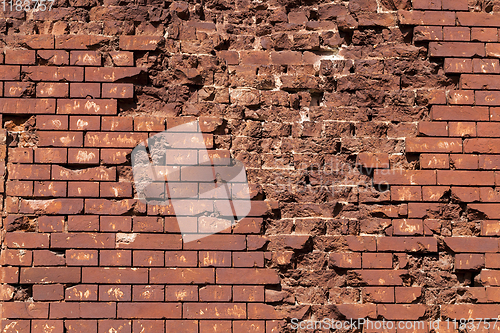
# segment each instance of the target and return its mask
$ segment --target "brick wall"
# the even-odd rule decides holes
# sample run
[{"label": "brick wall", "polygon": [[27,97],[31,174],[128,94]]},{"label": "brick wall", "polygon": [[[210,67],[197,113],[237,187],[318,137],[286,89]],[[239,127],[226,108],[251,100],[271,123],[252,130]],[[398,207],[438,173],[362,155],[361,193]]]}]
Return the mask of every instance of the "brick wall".
[{"label": "brick wall", "polygon": [[[2,224],[0,266],[0,332],[100,332],[140,333],[177,332],[288,332],[290,319],[355,318],[419,321],[498,317],[500,279],[500,195],[496,188],[500,181],[500,52],[500,2],[456,0],[249,1],[208,0],[204,2],[57,0],[50,11],[0,11],[0,158]],[[238,225],[197,241],[183,242],[173,207],[140,202],[132,179],[131,150],[158,132],[198,119],[212,160],[218,156],[240,159],[246,167],[252,201],[251,213]],[[204,222],[204,232],[219,231],[214,221]],[[400,332],[429,332],[429,326],[421,330],[396,330]]]}]

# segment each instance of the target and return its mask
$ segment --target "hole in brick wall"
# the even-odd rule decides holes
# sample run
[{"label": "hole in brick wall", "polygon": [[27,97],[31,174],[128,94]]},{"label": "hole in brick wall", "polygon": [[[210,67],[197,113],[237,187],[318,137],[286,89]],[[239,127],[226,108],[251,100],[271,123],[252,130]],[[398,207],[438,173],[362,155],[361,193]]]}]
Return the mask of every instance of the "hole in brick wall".
[{"label": "hole in brick wall", "polygon": [[32,289],[32,285],[14,284],[11,285],[15,288],[13,298],[14,301],[26,301],[33,296]]},{"label": "hole in brick wall", "polygon": [[26,131],[33,128],[35,125],[35,117],[28,115],[3,115],[3,123],[2,127],[10,132],[19,132]]},{"label": "hole in brick wall", "polygon": [[324,92],[318,92],[316,93],[312,93],[310,94],[311,98],[310,106],[320,106],[323,101]]}]

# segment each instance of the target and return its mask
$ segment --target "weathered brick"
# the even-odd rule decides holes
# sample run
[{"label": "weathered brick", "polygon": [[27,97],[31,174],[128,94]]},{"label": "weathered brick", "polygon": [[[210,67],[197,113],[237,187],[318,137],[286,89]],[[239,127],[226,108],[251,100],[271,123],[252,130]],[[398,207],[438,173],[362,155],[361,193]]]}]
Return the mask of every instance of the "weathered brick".
[{"label": "weathered brick", "polygon": [[55,37],[55,49],[72,49],[83,50],[100,45],[104,44],[111,39],[108,37],[92,35],[62,35]]},{"label": "weathered brick", "polygon": [[5,114],[55,114],[55,99],[32,99],[10,98],[0,98],[0,113]]},{"label": "weathered brick", "polygon": [[99,162],[99,149],[91,149],[93,148],[87,149],[72,148],[68,149],[68,163],[75,164],[98,164]]},{"label": "weathered brick", "polygon": [[117,104],[116,100],[111,99],[111,100],[104,99],[96,100],[81,100],[83,99],[77,100],[59,99],[57,102],[57,114],[74,114],[97,115],[112,115],[117,114]]},{"label": "weathered brick", "polygon": [[83,145],[83,134],[78,132],[64,132],[46,131],[42,131],[38,133],[39,139],[38,143],[40,147],[78,147]]},{"label": "weathered brick", "polygon": [[109,53],[112,61],[115,66],[133,66],[134,64],[134,56],[133,52],[121,51],[113,51]]},{"label": "weathered brick", "polygon": [[434,120],[440,120],[463,121],[489,121],[489,111],[487,107],[461,106],[432,106],[431,111],[431,118]]},{"label": "weathered brick", "polygon": [[181,318],[181,314],[182,310],[180,303],[173,303],[138,302],[134,303],[118,303],[117,310],[117,318],[133,318],[152,319],[156,318],[159,319],[170,318],[172,319],[177,318]]},{"label": "weathered brick", "polygon": [[90,98],[92,99],[101,97],[101,85],[98,83],[71,83],[70,86],[70,98]]},{"label": "weathered brick", "polygon": [[22,268],[20,276],[20,283],[79,283],[81,278],[80,273],[80,268],[76,267],[31,267],[29,268]]},{"label": "weathered brick", "polygon": [[164,38],[160,36],[120,36],[119,45],[120,49],[124,50],[133,51],[153,51],[157,49],[159,45],[164,42]]},{"label": "weathered brick", "polygon": [[38,50],[37,53],[37,58],[41,59],[42,61],[48,65],[58,66],[65,65],[69,65],[69,53],[65,51],[59,50]]},{"label": "weathered brick", "polygon": [[145,71],[145,68],[139,67],[85,67],[85,81],[90,82],[114,82],[128,80],[132,81]]},{"label": "weathered brick", "polygon": [[125,99],[129,99],[134,97],[134,88],[133,84],[128,84],[124,83],[122,84],[116,83],[110,84],[112,83],[103,83],[102,86],[102,97],[105,98],[113,98],[117,99],[120,98]]}]

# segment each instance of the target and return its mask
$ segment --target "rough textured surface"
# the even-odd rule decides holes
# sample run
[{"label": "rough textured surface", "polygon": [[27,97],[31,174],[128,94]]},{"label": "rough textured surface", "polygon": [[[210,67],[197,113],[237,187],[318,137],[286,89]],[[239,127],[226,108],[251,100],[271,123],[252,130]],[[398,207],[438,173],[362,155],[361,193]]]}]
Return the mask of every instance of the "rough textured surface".
[{"label": "rough textured surface", "polygon": [[[258,1],[242,0],[172,1],[57,0],[50,11],[0,11],[0,123],[2,238],[0,261],[1,332],[164,332],[287,332],[287,319],[358,318],[397,320],[473,319],[498,317],[500,195],[495,186],[500,185],[500,41],[500,3],[495,0],[371,0],[333,1],[286,0]],[[130,163],[130,150],[151,135],[192,119],[199,119],[211,148],[245,162],[253,200],[252,215],[234,228],[197,242],[182,244],[176,220],[169,210],[136,201]]]}]

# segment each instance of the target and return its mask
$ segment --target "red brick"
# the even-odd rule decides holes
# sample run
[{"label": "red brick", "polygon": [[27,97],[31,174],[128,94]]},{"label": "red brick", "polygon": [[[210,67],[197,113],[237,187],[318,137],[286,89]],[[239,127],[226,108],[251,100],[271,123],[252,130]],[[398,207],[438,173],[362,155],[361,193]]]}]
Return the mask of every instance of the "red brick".
[{"label": "red brick", "polygon": [[433,10],[441,10],[442,6],[441,0],[412,0],[412,5],[414,10],[428,9]]},{"label": "red brick", "polygon": [[442,9],[445,10],[468,11],[468,9],[469,9],[467,0],[442,0]]},{"label": "red brick", "polygon": [[31,49],[50,49],[54,48],[54,36],[50,34],[30,35],[17,34],[13,34],[4,37],[7,44],[12,46],[19,47],[28,47]]},{"label": "red brick", "polygon": [[65,264],[65,259],[63,255],[59,255],[51,251],[47,250],[35,250],[34,253],[34,266],[64,266]]},{"label": "red brick", "polygon": [[100,83],[71,83],[70,86],[70,98],[90,98],[92,99],[101,97],[101,88]]},{"label": "red brick", "polygon": [[188,284],[202,284],[215,283],[214,268],[152,268],[150,270],[150,282],[156,284],[160,283],[175,284],[187,283]]},{"label": "red brick", "polygon": [[35,151],[35,163],[66,163],[67,159],[67,149],[65,148],[37,148]]},{"label": "red brick", "polygon": [[133,260],[134,266],[141,267],[163,267],[165,262],[164,255],[164,251],[134,251],[133,256]]},{"label": "red brick", "polygon": [[32,163],[33,161],[33,149],[31,148],[9,148],[8,151],[9,158],[9,162],[14,163]]},{"label": "red brick", "polygon": [[135,148],[136,145],[147,140],[148,137],[146,133],[140,133],[112,132],[108,133],[104,132],[88,132],[85,137],[85,147],[110,147],[115,148],[119,147],[124,148]]},{"label": "red brick", "polygon": [[67,227],[68,231],[88,231],[90,232],[95,231],[99,231],[99,216],[87,215],[82,216],[68,216]]},{"label": "red brick", "polygon": [[429,42],[429,56],[434,57],[460,57],[469,58],[477,56],[484,57],[486,54],[484,43],[478,43],[452,42]]},{"label": "red brick", "polygon": [[67,130],[68,128],[68,117],[66,116],[57,116],[41,115],[37,115],[36,118],[36,127],[41,130]]},{"label": "red brick", "polygon": [[100,117],[98,116],[70,116],[70,130],[99,130],[100,128]]},{"label": "red brick", "polygon": [[6,50],[5,53],[5,64],[20,65],[34,65],[35,63],[35,51],[33,50],[23,50],[17,49],[19,50]]},{"label": "red brick", "polygon": [[50,284],[48,285],[33,285],[33,299],[36,301],[51,301],[51,300],[55,301],[64,299],[64,292],[63,285],[59,284]]},{"label": "red brick", "polygon": [[116,283],[125,284],[130,283],[134,284],[138,283],[139,284],[148,282],[148,272],[146,268],[114,268],[88,267],[82,267],[82,283],[102,283],[109,284]]},{"label": "red brick", "polygon": [[446,73],[472,73],[472,60],[470,59],[465,59],[455,58],[457,59],[450,58],[446,58],[445,60],[444,69]]},{"label": "red brick", "polygon": [[47,63],[47,65],[59,66],[64,65],[69,65],[69,53],[65,51],[59,50],[38,50],[37,53],[37,57],[43,60],[40,62]]},{"label": "red brick", "polygon": [[478,28],[474,27],[472,28],[471,39],[472,41],[493,42],[497,42],[498,40],[498,29],[494,28]]},{"label": "red brick", "polygon": [[142,67],[85,67],[85,81],[90,82],[114,82],[127,79],[132,80],[141,74],[146,69]]},{"label": "red brick", "polygon": [[125,99],[129,99],[134,97],[134,85],[132,84],[105,83],[104,83],[102,85],[102,97],[105,98],[113,98],[117,99],[120,98]]},{"label": "red brick", "polygon": [[473,72],[476,73],[500,73],[500,69],[499,60],[497,59],[473,59]]},{"label": "red brick", "polygon": [[45,97],[53,97],[66,98],[68,97],[69,85],[68,83],[53,83],[39,82],[36,86],[36,95],[38,98]]},{"label": "red brick", "polygon": [[3,249],[0,258],[0,265],[17,266],[31,266],[33,254],[32,251],[21,250],[17,250]]},{"label": "red brick", "polygon": [[495,317],[496,305],[492,304],[451,304],[441,306],[441,314],[447,318],[450,318],[450,320],[457,319],[457,323],[460,318],[463,318],[467,320],[470,318],[490,318],[491,316]]},{"label": "red brick", "polygon": [[422,220],[416,219],[395,219],[397,220],[393,220],[393,235],[422,235],[423,233],[423,224]]},{"label": "red brick", "polygon": [[98,266],[98,250],[66,250],[66,262],[68,266]]},{"label": "red brick", "polygon": [[165,129],[165,119],[160,117],[138,117],[134,118],[134,130],[137,131],[164,131]]},{"label": "red brick", "polygon": [[479,105],[492,105],[490,106],[500,105],[500,92],[488,91],[489,92],[477,91],[475,93],[476,103]]},{"label": "red brick", "polygon": [[391,186],[391,200],[394,201],[421,201],[422,197],[421,188],[417,186]]},{"label": "red brick", "polygon": [[120,198],[127,197],[132,197],[132,184],[129,182],[120,182],[116,183],[101,183],[100,188],[100,197],[118,197],[116,198],[122,197]]},{"label": "red brick", "polygon": [[5,82],[4,85],[4,93],[5,97],[22,97],[29,96],[33,94],[34,87],[34,83],[30,82]]},{"label": "red brick", "polygon": [[419,135],[428,136],[448,136],[448,128],[447,123],[443,122],[428,122],[420,121],[418,124],[418,131]]},{"label": "red brick", "polygon": [[116,168],[112,167],[108,168],[104,167],[98,167],[90,168],[79,170],[75,170],[67,169],[63,167],[56,165],[52,165],[52,179],[57,180],[66,180],[81,181],[85,180],[108,181],[116,181]]},{"label": "red brick", "polygon": [[55,114],[55,99],[33,99],[11,98],[6,98],[4,99],[0,99],[0,113],[5,114]]},{"label": "red brick", "polygon": [[57,114],[75,114],[98,115],[112,115],[117,114],[117,104],[116,100],[108,100],[104,99],[98,100],[94,100],[86,99],[88,100],[77,99],[75,100],[61,99],[57,101]]},{"label": "red brick", "polygon": [[233,288],[233,302],[264,302],[264,286],[238,286],[234,285]]},{"label": "red brick", "polygon": [[115,238],[113,234],[97,233],[62,233],[60,234],[52,234],[51,241],[51,248],[61,248],[90,249],[98,249],[115,248]]},{"label": "red brick", "polygon": [[14,319],[18,318],[41,319],[48,318],[49,305],[48,303],[32,302],[6,302],[2,304],[3,317],[8,318]]},{"label": "red brick", "polygon": [[166,288],[165,298],[167,302],[188,301],[198,301],[198,286],[182,285],[183,286],[167,285]]},{"label": "red brick", "polygon": [[60,216],[40,216],[38,219],[38,231],[41,232],[62,232],[64,229],[64,217]]},{"label": "red brick", "polygon": [[67,192],[67,187],[66,182],[57,182],[42,181],[34,183],[34,195],[42,197],[65,197]]},{"label": "red brick", "polygon": [[466,252],[473,253],[498,252],[498,239],[494,238],[489,238],[483,237],[479,238],[475,237],[445,237],[444,240],[445,244],[455,253]]},{"label": "red brick", "polygon": [[[500,226],[499,221],[495,220],[483,220],[485,221],[481,221],[481,235],[486,236],[500,235]],[[496,201],[498,202],[498,198]]]},{"label": "red brick", "polygon": [[386,252],[390,251],[399,252],[437,252],[437,242],[435,238],[429,237],[381,237],[377,239],[377,250],[380,252]]},{"label": "red brick", "polygon": [[499,121],[500,119],[500,108],[498,107],[490,107],[490,121]]},{"label": "red brick", "polygon": [[128,213],[126,212],[135,211],[144,213],[146,212],[146,208],[145,204],[141,205],[141,202],[136,199],[109,200],[109,199],[85,199],[85,209],[86,213],[106,215],[122,215]]},{"label": "red brick", "polygon": [[500,78],[496,75],[474,74],[464,74],[461,78],[461,88],[464,89],[490,90],[500,90]]},{"label": "red brick", "polygon": [[457,19],[460,25],[465,26],[477,26],[496,27],[500,27],[499,20],[498,22],[499,17],[498,13],[492,13],[478,12],[472,13],[466,12],[468,13],[457,13]]},{"label": "red brick", "polygon": [[481,270],[485,265],[485,259],[483,254],[456,254],[455,257],[455,269],[458,270]]},{"label": "red brick", "polygon": [[82,67],[63,67],[41,66],[22,66],[22,71],[24,76],[29,79],[33,81],[61,81],[78,82],[83,81],[83,76],[84,72]]},{"label": "red brick", "polygon": [[20,66],[14,66],[0,65],[0,80],[16,81],[20,79]]},{"label": "red brick", "polygon": [[377,184],[387,183],[391,185],[436,185],[436,171],[405,170],[399,169],[400,170],[393,169],[395,170],[375,170],[374,175],[374,182]]},{"label": "red brick", "polygon": [[113,51],[109,53],[112,61],[115,66],[134,66],[134,56],[133,52],[121,51]]},{"label": "red brick", "polygon": [[81,66],[101,66],[101,54],[97,51],[70,51],[70,65]]},{"label": "red brick", "polygon": [[132,231],[131,230],[131,217],[123,216],[101,216],[100,219],[100,225],[101,231],[126,232]]},{"label": "red brick", "polygon": [[460,185],[464,186],[473,185],[482,185],[486,186],[495,184],[494,176],[494,172],[478,171],[467,171],[445,170],[437,170],[437,185]]},{"label": "red brick", "polygon": [[69,149],[68,150],[68,163],[75,164],[99,164],[99,149],[85,149],[71,148]]},{"label": "red brick", "polygon": [[453,90],[455,91],[450,91],[448,97],[448,101],[450,104],[457,105],[473,105],[475,100],[473,91],[463,90]]},{"label": "red brick", "polygon": [[156,50],[159,44],[164,42],[164,38],[160,36],[120,36],[119,44],[120,50],[139,51],[152,51]]},{"label": "red brick", "polygon": [[47,328],[48,329],[53,331],[50,333],[63,333],[64,331],[63,325],[63,321],[51,320],[32,320],[31,323],[31,332],[34,333],[46,333]]},{"label": "red brick", "polygon": [[382,303],[394,303],[394,287],[364,287],[362,290],[363,296],[363,300],[366,300],[367,302]]},{"label": "red brick", "polygon": [[456,169],[468,169],[473,170],[478,169],[478,157],[477,155],[457,154],[451,154],[450,157],[450,162],[455,168]]},{"label": "red brick", "polygon": [[111,332],[122,333],[131,333],[132,326],[132,322],[129,320],[99,320],[98,323],[98,333],[107,333]]},{"label": "red brick", "polygon": [[275,284],[279,283],[279,278],[275,271],[267,269],[253,268],[221,268],[216,271],[217,278],[216,281],[219,284]]},{"label": "red brick", "polygon": [[[458,152],[462,152],[462,140],[458,139],[434,138],[406,138],[406,152],[414,153],[415,152],[430,152],[441,153]],[[451,132],[451,126],[450,129]]]},{"label": "red brick", "polygon": [[83,134],[78,132],[67,132],[57,131],[59,132],[51,131],[41,131],[38,133],[39,139],[38,145],[41,147],[78,147],[83,145]]},{"label": "red brick", "polygon": [[30,268],[21,268],[20,283],[80,283],[80,268],[74,267],[32,267]]},{"label": "red brick", "polygon": [[79,285],[73,286],[66,289],[65,292],[64,297],[66,301],[97,301],[97,292],[98,288],[97,285],[85,285],[81,284]]},{"label": "red brick", "polygon": [[203,251],[199,251],[199,266],[204,267],[210,266],[213,267],[231,267],[231,263],[232,261],[231,257],[231,253],[227,252],[204,251]]},{"label": "red brick", "polygon": [[246,308],[244,303],[184,303],[183,309],[183,313],[185,318],[205,319],[242,319],[246,318],[247,313]]},{"label": "red brick", "polygon": [[261,252],[241,252],[237,253],[233,253],[233,267],[264,267],[264,254]]},{"label": "red brick", "polygon": [[179,249],[182,247],[180,235],[168,234],[118,234],[116,247],[119,248],[142,249],[145,250],[150,249],[154,250],[159,249],[167,250],[174,249]]},{"label": "red brick", "polygon": [[418,26],[414,28],[414,41],[436,41],[443,40],[443,31],[442,27],[428,26]]},{"label": "red brick", "polygon": [[181,304],[177,303],[162,303],[148,302],[146,303],[139,302],[135,303],[118,303],[117,308],[117,317],[119,318],[134,319],[138,318],[143,319],[152,319],[159,318],[157,319],[168,318],[174,319],[177,318],[181,318]]},{"label": "red brick", "polygon": [[423,186],[422,189],[422,193],[423,201],[439,201],[444,196],[447,191],[451,191],[449,186]]},{"label": "red brick", "polygon": [[41,180],[50,179],[50,166],[44,165],[35,165],[13,164],[8,164],[9,179],[22,179]]},{"label": "red brick", "polygon": [[246,246],[245,241],[245,236],[239,235],[211,235],[200,239],[196,241],[189,242],[184,244],[184,249],[195,250],[231,250],[233,251],[244,250]]},{"label": "red brick", "polygon": [[345,269],[360,268],[361,268],[361,255],[358,253],[331,253],[329,256],[329,266],[331,266]]},{"label": "red brick", "polygon": [[431,118],[434,120],[441,120],[464,121],[489,121],[489,111],[487,107],[461,106],[432,106],[431,111]]},{"label": "red brick", "polygon": [[99,301],[121,301],[125,302],[127,301],[131,301],[132,297],[132,290],[130,285],[99,285]]},{"label": "red brick", "polygon": [[450,122],[449,125],[449,136],[452,137],[475,137],[476,135],[476,123],[472,122]]},{"label": "red brick", "polygon": [[128,250],[100,250],[100,266],[132,266],[132,251]]},{"label": "red brick", "polygon": [[449,41],[470,41],[471,37],[470,36],[471,33],[470,28],[462,27],[445,27],[443,28],[444,40]]},{"label": "red brick", "polygon": [[72,49],[83,50],[103,44],[109,41],[110,37],[99,36],[95,35],[61,35],[55,37],[55,49]]},{"label": "red brick", "polygon": [[200,288],[199,293],[199,302],[230,302],[232,298],[232,290],[231,286],[215,286],[207,286]]},{"label": "red brick", "polygon": [[102,164],[107,164],[114,165],[123,164],[127,162],[127,156],[129,156],[132,150],[130,149],[100,149],[101,161]]},{"label": "red brick", "polygon": [[398,16],[400,24],[407,25],[432,25],[455,26],[455,13],[451,12],[415,11],[399,11]]},{"label": "red brick", "polygon": [[165,267],[198,267],[198,256],[196,251],[169,251],[167,256],[165,256]]},{"label": "red brick", "polygon": [[477,153],[496,154],[500,153],[500,139],[495,138],[491,139],[466,139],[464,142],[464,153]]},{"label": "red brick", "polygon": [[133,129],[133,118],[131,117],[109,117],[105,116],[103,117],[102,118],[102,130],[105,131],[132,131]]}]

